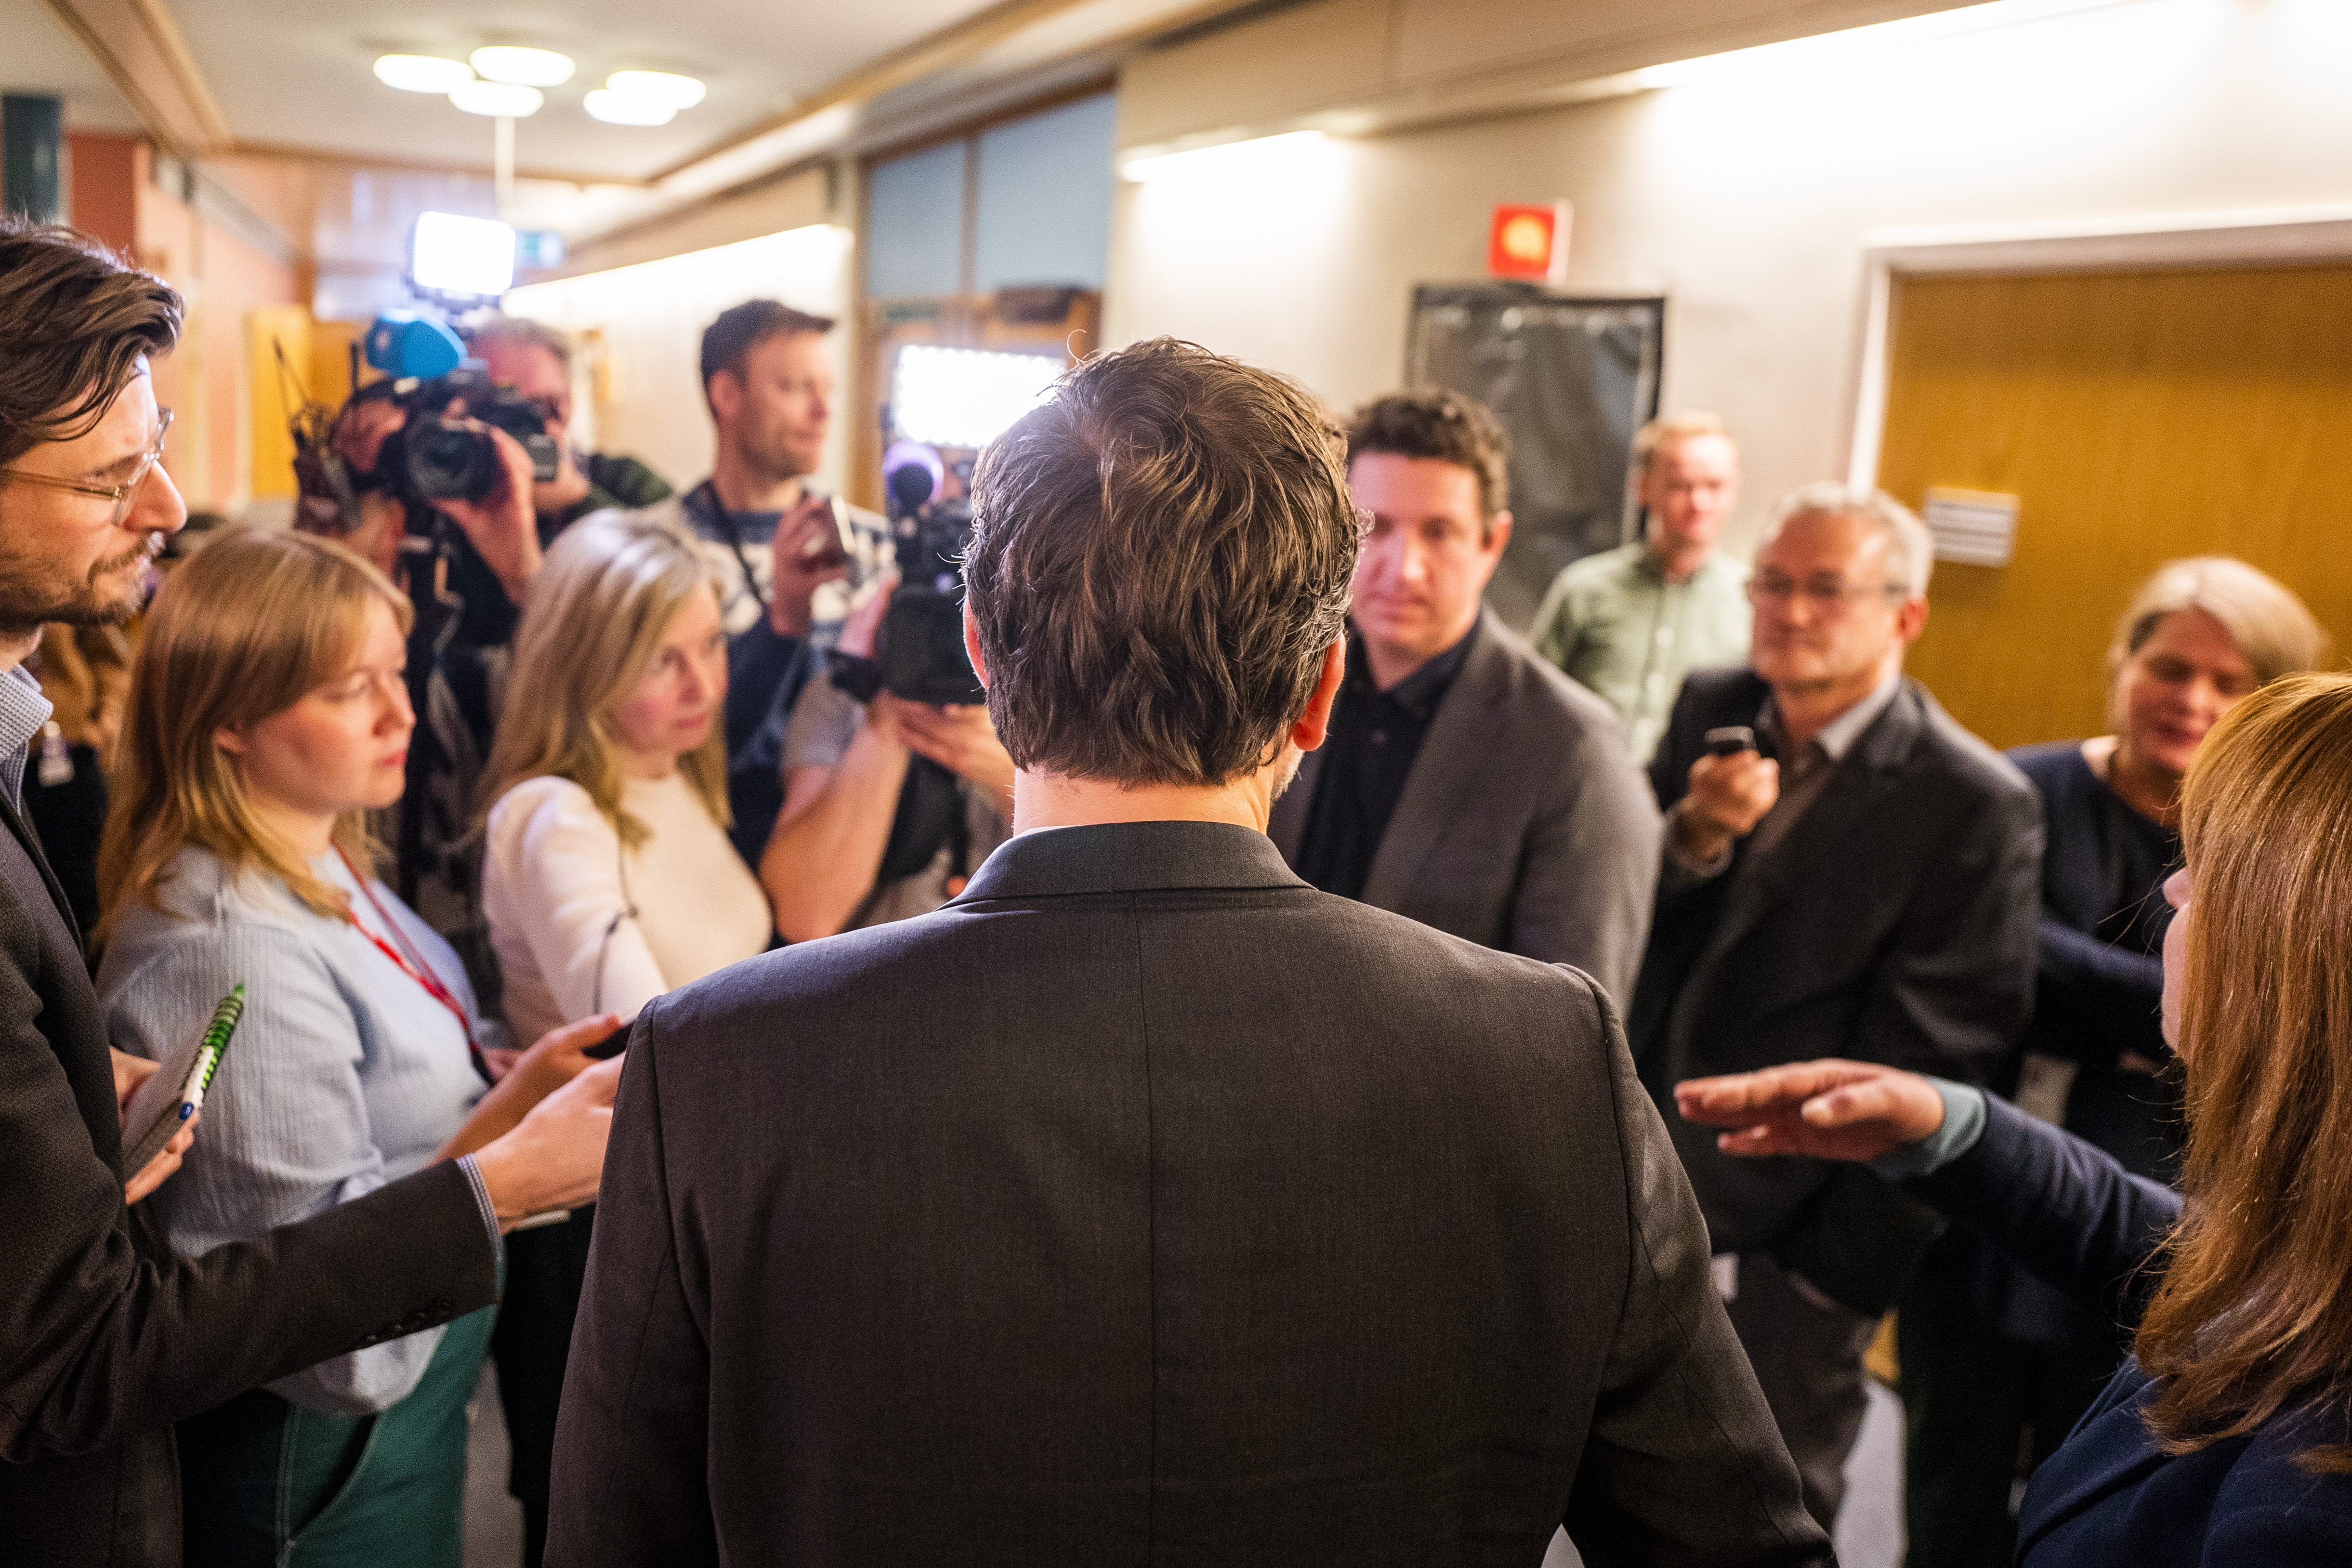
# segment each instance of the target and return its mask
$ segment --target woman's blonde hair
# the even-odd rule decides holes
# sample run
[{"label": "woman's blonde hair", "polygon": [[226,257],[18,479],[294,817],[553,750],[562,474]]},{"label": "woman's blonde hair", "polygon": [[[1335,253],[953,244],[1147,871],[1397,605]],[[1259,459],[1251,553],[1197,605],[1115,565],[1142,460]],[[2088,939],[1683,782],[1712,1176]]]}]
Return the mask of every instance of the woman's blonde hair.
[{"label": "woman's blonde hair", "polygon": [[2186,776],[2182,797],[2182,840],[2193,883],[2187,912],[2179,1037],[2189,1131],[2183,1181],[2188,1208],[2169,1240],[2170,1261],[2137,1334],[2139,1360],[2162,1384],[2148,1420],[2164,1447],[2180,1453],[2248,1432],[2295,1404],[2315,1403],[2338,1417],[2338,1441],[2309,1447],[2302,1458],[2311,1469],[2352,1471],[2352,1446],[2341,1441],[2341,1418],[2352,1406],[2352,676],[2305,675],[2283,678],[2238,703],[2213,729]]},{"label": "woman's blonde hair", "polygon": [[2106,657],[2111,686],[2129,658],[2140,650],[2168,616],[2190,609],[2203,610],[2223,626],[2252,668],[2259,686],[2286,675],[2317,668],[2328,653],[2329,637],[2304,604],[2290,589],[2253,566],[2231,557],[2201,556],[2166,563],[2139,585],[2117,624]]},{"label": "woman's blonde hair", "polygon": [[[133,668],[98,868],[102,914],[95,934],[101,942],[134,898],[161,911],[160,883],[173,857],[192,844],[209,851],[236,870],[255,867],[278,878],[306,907],[327,916],[347,913],[345,895],[310,872],[303,858],[259,819],[234,757],[216,743],[216,732],[265,721],[348,670],[361,651],[369,605],[384,605],[404,635],[412,622],[410,603],[379,570],[343,545],[312,535],[236,527],[222,531],[170,574],[150,609]],[[375,855],[363,812],[351,811],[337,819],[334,842],[364,867]]]},{"label": "woman's blonde hair", "polygon": [[[627,847],[644,843],[648,830],[621,808],[625,779],[612,723],[613,710],[652,668],[671,621],[698,588],[719,589],[715,575],[693,542],[674,527],[642,516],[609,512],[569,527],[551,548],[527,595],[495,740],[479,787],[481,814],[518,783],[541,775],[565,778],[585,790]],[[723,726],[715,722],[708,739],[678,764],[713,819],[723,827],[729,825]]]}]

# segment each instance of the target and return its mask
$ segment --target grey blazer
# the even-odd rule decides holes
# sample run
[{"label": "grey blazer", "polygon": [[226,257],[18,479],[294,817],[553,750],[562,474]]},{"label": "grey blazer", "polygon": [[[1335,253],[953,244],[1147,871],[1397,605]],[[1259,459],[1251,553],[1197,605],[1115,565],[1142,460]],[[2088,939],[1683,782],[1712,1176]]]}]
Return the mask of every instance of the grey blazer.
[{"label": "grey blazer", "polygon": [[[1497,951],[1578,967],[1598,979],[1622,1009],[1630,997],[1648,931],[1659,861],[1659,815],[1643,776],[1631,756],[1622,723],[1604,701],[1542,659],[1486,609],[1468,658],[1441,702],[1366,879],[1362,900]],[[1276,805],[1268,831],[1287,860],[1295,863],[1319,772],[1320,753],[1308,753],[1293,785]]]},{"label": "grey blazer", "polygon": [[1263,836],[1232,825],[1162,822],[1034,831],[997,849],[961,897],[936,913],[767,953],[650,1003],[632,1033],[559,1419],[548,1563],[1064,1565],[1534,1564],[1563,1521],[1591,1563],[1827,1563],[1790,1462],[1710,1284],[1704,1227],[1604,996],[1583,976],[1478,947],[1298,882]]}]

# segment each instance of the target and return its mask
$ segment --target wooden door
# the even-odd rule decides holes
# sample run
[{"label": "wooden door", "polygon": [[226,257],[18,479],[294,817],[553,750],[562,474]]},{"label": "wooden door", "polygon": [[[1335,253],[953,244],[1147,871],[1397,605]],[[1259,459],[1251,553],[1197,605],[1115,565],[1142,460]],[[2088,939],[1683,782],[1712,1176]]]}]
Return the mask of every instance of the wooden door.
[{"label": "wooden door", "polygon": [[1930,487],[2003,492],[2021,498],[2014,557],[2002,568],[1937,563],[1929,623],[1909,666],[1964,725],[2001,747],[2104,731],[2105,648],[2134,587],[2161,562],[2196,553],[2233,554],[2266,571],[2301,595],[2344,650],[2352,649],[2352,266],[1911,279],[1897,282],[1880,486],[1916,509]]}]

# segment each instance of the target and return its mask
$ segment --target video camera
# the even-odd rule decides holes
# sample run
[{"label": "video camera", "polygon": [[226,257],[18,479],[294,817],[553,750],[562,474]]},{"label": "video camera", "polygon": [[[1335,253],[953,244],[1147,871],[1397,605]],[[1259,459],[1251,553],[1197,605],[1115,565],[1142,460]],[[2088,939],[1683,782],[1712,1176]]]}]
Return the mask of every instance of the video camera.
[{"label": "video camera", "polygon": [[490,435],[448,416],[449,408],[462,399],[467,418],[503,430],[518,441],[532,459],[534,482],[553,480],[562,460],[559,444],[545,429],[552,413],[545,404],[492,384],[479,363],[467,360],[462,342],[445,325],[412,312],[392,310],[373,322],[364,342],[368,363],[392,376],[384,395],[409,416],[403,427],[386,438],[374,470],[388,493],[425,506],[442,500],[480,500],[497,489],[503,467]]},{"label": "video camera", "polygon": [[971,515],[969,502],[960,497],[938,500],[948,474],[935,450],[901,442],[886,461],[886,484],[899,582],[884,614],[871,661],[836,653],[832,659],[835,683],[863,701],[881,689],[905,700],[936,706],[981,704],[986,697],[963,645],[961,563],[971,542]]}]

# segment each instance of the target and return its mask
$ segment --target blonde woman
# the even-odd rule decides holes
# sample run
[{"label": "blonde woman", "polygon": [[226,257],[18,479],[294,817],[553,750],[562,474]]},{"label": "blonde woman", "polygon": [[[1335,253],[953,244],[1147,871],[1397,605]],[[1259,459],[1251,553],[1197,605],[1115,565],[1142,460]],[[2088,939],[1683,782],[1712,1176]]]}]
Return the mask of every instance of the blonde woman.
[{"label": "blonde woman", "polygon": [[[247,1012],[181,1173],[150,1199],[175,1251],[192,1257],[303,1218],[488,1142],[586,1062],[580,1048],[613,1024],[543,1041],[487,1097],[486,1051],[493,1038],[453,951],[371,873],[366,815],[398,801],[413,721],[402,677],[409,604],[383,574],[345,548],[310,536],[230,530],[177,570],[155,600],[134,669],[100,868],[104,955],[97,984],[113,1043],[133,1055],[160,1058],[188,1037],[233,984],[247,987]],[[466,1413],[489,1331],[488,1310],[315,1365],[180,1425],[188,1553],[191,1562],[456,1568],[461,1557]]]},{"label": "blonde woman", "polygon": [[[728,656],[717,587],[702,555],[677,531],[646,517],[604,512],[572,525],[551,549],[527,595],[499,730],[483,782],[488,808],[482,903],[501,968],[508,1020],[526,1033],[602,1012],[631,1018],[652,997],[765,950],[773,928],[768,900],[729,841],[722,729]],[[509,1487],[525,1509],[526,1562],[536,1565],[543,1544],[555,1414],[591,1228],[586,1212],[568,1223],[514,1236],[495,1347],[514,1456]]]}]

